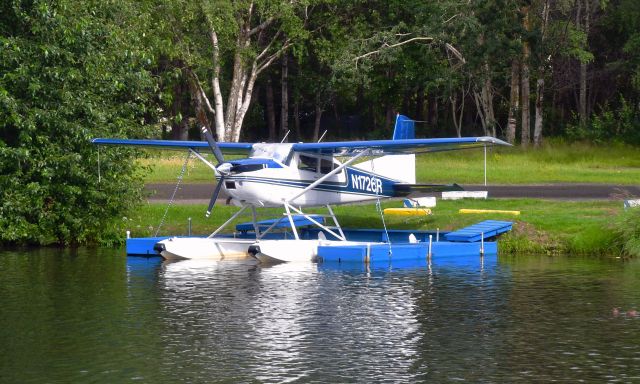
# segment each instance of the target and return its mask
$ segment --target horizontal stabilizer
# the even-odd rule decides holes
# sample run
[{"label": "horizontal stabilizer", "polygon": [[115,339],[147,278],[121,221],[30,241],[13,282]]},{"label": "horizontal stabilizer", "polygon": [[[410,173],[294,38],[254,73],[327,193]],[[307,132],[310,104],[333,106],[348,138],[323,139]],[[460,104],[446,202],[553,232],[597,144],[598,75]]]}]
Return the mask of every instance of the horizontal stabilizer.
[{"label": "horizontal stabilizer", "polygon": [[394,185],[394,196],[399,197],[408,195],[412,193],[431,193],[447,191],[460,191],[464,190],[461,186],[455,183],[447,185],[429,184],[409,184],[399,183]]}]

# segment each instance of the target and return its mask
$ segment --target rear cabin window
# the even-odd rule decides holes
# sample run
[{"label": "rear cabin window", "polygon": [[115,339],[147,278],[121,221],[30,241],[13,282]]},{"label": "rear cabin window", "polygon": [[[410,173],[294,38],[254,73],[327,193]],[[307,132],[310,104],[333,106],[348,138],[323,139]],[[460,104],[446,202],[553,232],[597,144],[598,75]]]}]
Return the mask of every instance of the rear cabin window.
[{"label": "rear cabin window", "polygon": [[320,166],[320,171],[322,174],[326,174],[332,171],[333,169],[333,162],[330,160],[325,159],[321,159]]},{"label": "rear cabin window", "polygon": [[304,155],[299,155],[298,169],[305,170],[323,174],[328,174],[339,165],[331,159],[326,159],[313,157]]}]

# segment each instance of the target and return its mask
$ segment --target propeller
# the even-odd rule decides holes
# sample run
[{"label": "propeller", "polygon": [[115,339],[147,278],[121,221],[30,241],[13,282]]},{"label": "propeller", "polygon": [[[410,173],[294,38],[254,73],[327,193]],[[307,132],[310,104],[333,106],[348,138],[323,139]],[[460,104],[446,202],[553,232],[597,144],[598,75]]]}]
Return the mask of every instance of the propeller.
[{"label": "propeller", "polygon": [[218,183],[214,191],[211,199],[205,216],[208,218],[209,217],[217,199],[220,191],[223,184],[224,175],[221,175],[220,181]]},{"label": "propeller", "polygon": [[228,174],[230,167],[222,167],[223,164],[228,165],[224,163],[224,157],[212,135],[209,130],[204,125],[201,130],[207,141],[212,152],[218,163],[216,167],[221,176],[211,198],[206,214],[207,219],[209,217],[217,199],[224,181],[225,175]]},{"label": "propeller", "polygon": [[218,162],[218,166],[224,162],[224,157],[217,144],[209,130],[204,125],[201,129],[201,130],[205,137],[212,151],[214,156]]}]

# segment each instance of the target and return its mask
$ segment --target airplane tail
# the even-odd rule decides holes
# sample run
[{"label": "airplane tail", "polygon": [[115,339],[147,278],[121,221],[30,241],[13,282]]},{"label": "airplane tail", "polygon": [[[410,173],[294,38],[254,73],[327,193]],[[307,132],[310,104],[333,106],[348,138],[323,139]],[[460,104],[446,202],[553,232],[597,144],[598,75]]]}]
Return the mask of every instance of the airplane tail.
[{"label": "airplane tail", "polygon": [[[415,184],[416,180],[415,173],[415,154],[404,154],[400,155],[387,155],[355,165],[356,168],[371,172],[408,184]],[[415,139],[415,121],[405,116],[397,114],[392,140],[411,139]]]},{"label": "airplane tail", "polygon": [[[415,184],[415,154],[407,155],[393,155],[385,156],[379,159],[391,158],[383,161],[389,165],[390,173],[383,175],[397,179],[401,177],[402,183],[398,183],[394,185],[394,196],[406,196],[412,193],[431,193],[447,191],[460,191],[465,190],[457,184],[444,185],[428,184]],[[405,116],[398,114],[396,120],[393,137],[393,140],[406,139],[415,139],[415,121]]]},{"label": "airplane tail", "polygon": [[408,139],[415,139],[415,121],[410,119],[403,115],[397,114],[392,140]]}]

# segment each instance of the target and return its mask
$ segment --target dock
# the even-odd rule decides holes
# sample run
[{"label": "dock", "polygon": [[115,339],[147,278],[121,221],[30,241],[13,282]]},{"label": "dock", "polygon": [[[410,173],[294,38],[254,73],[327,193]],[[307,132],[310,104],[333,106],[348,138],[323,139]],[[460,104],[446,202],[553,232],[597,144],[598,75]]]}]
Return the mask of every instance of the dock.
[{"label": "dock", "polygon": [[[342,228],[348,242],[325,240],[318,241],[316,256],[317,261],[325,263],[363,263],[367,264],[392,262],[476,257],[497,255],[498,249],[496,237],[511,230],[513,223],[506,221],[485,220],[476,224],[451,232],[411,230],[357,229]],[[170,237],[135,238],[127,239],[127,255],[158,256],[153,246],[158,242]],[[236,240],[245,244],[247,240],[256,239],[253,223],[243,223],[236,226],[237,233],[220,235],[216,237],[225,242]],[[300,240],[315,240],[322,238],[320,229],[312,224],[308,219],[299,216],[294,221],[299,233]],[[290,224],[287,220],[274,219],[257,222],[260,229],[276,225],[286,229]],[[292,235],[286,232],[271,233],[264,240],[292,240]],[[322,217],[312,219],[320,221]]]},{"label": "dock", "polygon": [[485,220],[481,222],[444,235],[445,239],[449,241],[462,242],[477,242],[495,237],[503,233],[510,231],[512,228],[513,223],[508,221]]}]

